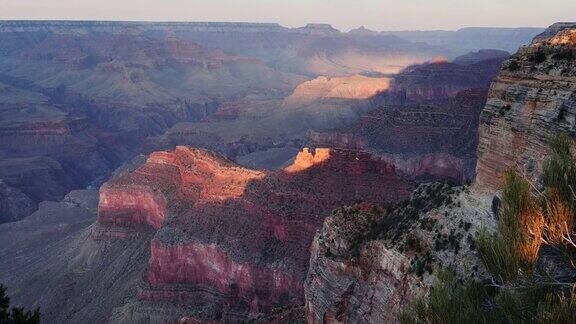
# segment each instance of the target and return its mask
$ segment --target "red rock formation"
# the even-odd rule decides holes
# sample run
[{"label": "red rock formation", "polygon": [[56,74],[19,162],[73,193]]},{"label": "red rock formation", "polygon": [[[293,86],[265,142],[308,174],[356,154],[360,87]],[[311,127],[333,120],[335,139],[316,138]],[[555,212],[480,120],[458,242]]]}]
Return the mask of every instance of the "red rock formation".
[{"label": "red rock formation", "polygon": [[317,149],[313,151],[306,149],[299,153],[293,165],[284,170],[265,172],[245,169],[210,152],[178,146],[173,152],[154,152],[144,165],[105,184],[101,190],[98,222],[102,225],[118,229],[145,225],[158,230],[151,244],[151,254],[146,279],[148,286],[139,293],[140,299],[155,302],[166,300],[184,302],[194,298],[193,290],[203,287],[224,298],[224,302],[216,297],[205,298],[204,304],[221,303],[222,309],[252,314],[268,310],[273,307],[301,301],[309,256],[308,248],[316,231],[329,211],[341,205],[362,201],[385,203],[406,199],[413,188],[412,184],[398,177],[393,166],[360,151]]},{"label": "red rock formation", "polygon": [[330,157],[331,150],[326,148],[318,148],[312,153],[309,148],[305,148],[300,152],[298,153],[292,165],[291,165],[285,169],[288,172],[299,172],[320,164],[326,162]]}]

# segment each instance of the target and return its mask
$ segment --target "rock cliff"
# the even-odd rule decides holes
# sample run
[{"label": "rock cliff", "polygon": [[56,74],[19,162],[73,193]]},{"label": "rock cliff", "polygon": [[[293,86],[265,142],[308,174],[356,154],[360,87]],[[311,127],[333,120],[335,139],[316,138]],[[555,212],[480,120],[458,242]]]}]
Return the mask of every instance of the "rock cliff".
[{"label": "rock cliff", "polygon": [[497,189],[500,183],[500,174],[508,168],[518,167],[529,176],[537,178],[541,167],[541,163],[546,156],[548,144],[552,135],[563,133],[574,138],[576,123],[576,46],[574,40],[574,34],[576,30],[576,23],[563,23],[554,25],[541,35],[535,38],[532,44],[521,49],[511,59],[506,62],[501,72],[492,84],[487,102],[480,119],[477,173],[477,187],[489,190]]},{"label": "rock cliff", "polygon": [[237,320],[267,312],[278,307],[301,303],[309,256],[308,248],[316,231],[332,208],[358,201],[382,204],[398,201],[407,198],[414,185],[397,177],[394,167],[365,153],[349,150],[305,149],[297,155],[293,165],[278,171],[260,171],[243,168],[213,153],[179,146],[174,151],[153,153],[143,165],[108,182],[101,188],[98,223],[101,228],[100,237],[134,239],[134,231],[143,226],[156,231],[150,243],[150,256],[146,273],[135,302],[127,306],[135,313],[133,320],[146,315],[150,306],[165,302],[188,307],[190,314],[180,313],[202,319]]},{"label": "rock cliff", "polygon": [[395,323],[399,313],[414,297],[425,293],[434,280],[434,275],[443,269],[454,268],[460,276],[482,276],[485,270],[476,254],[474,242],[478,229],[493,226],[493,218],[488,211],[489,197],[480,198],[470,194],[465,188],[453,188],[437,183],[419,187],[413,194],[410,201],[399,206],[384,209],[363,204],[338,210],[325,220],[322,230],[315,236],[309,270],[305,285],[306,302],[305,309],[308,323]]},{"label": "rock cliff", "polygon": [[529,177],[538,178],[541,164],[548,153],[547,149],[550,137],[562,133],[574,138],[575,124],[574,98],[576,81],[574,71],[576,64],[573,39],[576,24],[563,23],[554,25],[543,34],[535,38],[532,44],[521,49],[504,64],[500,73],[491,85],[486,105],[480,116],[477,177],[471,190],[445,187],[439,184],[423,185],[416,190],[408,203],[382,209],[361,205],[341,209],[325,220],[322,230],[317,234],[313,243],[309,274],[305,284],[306,304],[305,309],[308,323],[397,322],[399,312],[416,296],[426,293],[436,272],[444,268],[452,268],[458,276],[482,279],[486,272],[475,250],[475,235],[481,228],[492,229],[496,223],[490,204],[495,191],[500,187],[500,173],[511,167],[519,167]]}]

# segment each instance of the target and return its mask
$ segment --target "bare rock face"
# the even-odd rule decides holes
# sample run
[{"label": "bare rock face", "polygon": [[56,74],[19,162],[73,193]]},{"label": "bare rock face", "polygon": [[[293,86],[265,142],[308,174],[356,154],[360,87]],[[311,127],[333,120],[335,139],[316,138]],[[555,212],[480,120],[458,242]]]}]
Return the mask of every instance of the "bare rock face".
[{"label": "bare rock face", "polygon": [[393,166],[362,152],[349,150],[305,149],[297,155],[293,164],[284,170],[265,172],[243,168],[215,154],[206,151],[179,146],[174,151],[152,153],[145,164],[108,182],[101,188],[98,221],[101,237],[134,239],[134,231],[142,227],[154,230],[155,234],[150,243],[150,257],[136,301],[127,306],[130,311],[117,310],[116,317],[128,321],[148,315],[151,309],[166,302],[175,305],[186,305],[188,313],[176,312],[172,314],[187,315],[206,320],[236,320],[267,312],[273,308],[302,302],[303,286],[309,259],[308,247],[327,213],[340,205],[363,201],[381,204],[399,201],[408,197],[413,187],[412,183],[398,177]]},{"label": "bare rock face", "polygon": [[365,204],[339,209],[324,221],[324,225],[312,244],[312,254],[308,276],[305,283],[306,304],[305,309],[308,323],[394,323],[398,321],[398,315],[410,301],[426,292],[434,281],[434,274],[448,267],[455,269],[458,275],[463,277],[471,275],[481,277],[486,272],[475,251],[474,239],[478,230],[495,225],[489,212],[489,198],[471,194],[464,188],[452,188],[438,183],[419,187],[408,203],[385,211]]},{"label": "bare rock face", "polygon": [[341,99],[368,99],[389,88],[390,79],[386,78],[373,78],[359,75],[347,77],[319,77],[313,80],[305,82],[300,85],[295,89],[293,94],[284,100],[284,104],[290,106],[294,106],[310,104],[316,100],[332,98]]},{"label": "bare rock face", "polygon": [[22,218],[32,213],[36,207],[35,203],[27,196],[19,190],[9,186],[0,180],[0,223],[17,220]]},{"label": "bare rock face", "polygon": [[477,187],[489,190],[499,188],[502,172],[513,167],[518,167],[528,175],[537,178],[543,161],[548,153],[549,141],[553,135],[564,133],[574,138],[576,121],[576,50],[574,46],[575,24],[564,23],[551,26],[549,30],[534,39],[532,45],[523,48],[505,63],[502,71],[492,84],[486,106],[482,113],[480,122],[477,173]]},{"label": "bare rock face", "polygon": [[488,88],[492,78],[497,74],[503,61],[507,56],[506,52],[496,51],[483,51],[478,53],[471,53],[455,60],[456,64],[438,60],[438,61],[412,66],[392,78],[387,90],[371,98],[374,108],[364,114],[354,123],[334,131],[321,132],[317,131],[309,133],[308,139],[311,145],[365,149],[391,162],[404,175],[416,181],[446,180],[456,183],[464,183],[473,179],[475,175],[479,114],[486,101]]}]

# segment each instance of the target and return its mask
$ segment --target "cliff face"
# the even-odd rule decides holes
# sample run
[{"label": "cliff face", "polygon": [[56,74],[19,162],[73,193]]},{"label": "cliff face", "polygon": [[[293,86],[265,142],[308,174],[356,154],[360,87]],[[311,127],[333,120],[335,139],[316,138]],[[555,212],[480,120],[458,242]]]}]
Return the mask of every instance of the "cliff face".
[{"label": "cliff face", "polygon": [[367,323],[376,322],[395,323],[400,312],[414,298],[426,292],[433,282],[435,273],[452,266],[462,277],[472,275],[481,277],[485,271],[475,251],[474,239],[481,228],[493,226],[493,219],[487,211],[489,199],[476,197],[461,188],[453,189],[441,184],[422,185],[417,189],[408,203],[392,209],[384,210],[365,205],[343,208],[327,218],[322,229],[316,236],[312,246],[312,254],[309,271],[305,284],[306,303],[305,308],[308,323]]},{"label": "cliff face", "polygon": [[366,149],[390,161],[405,175],[417,181],[426,181],[439,179],[462,183],[473,179],[475,170],[478,122],[480,112],[485,103],[488,88],[491,80],[497,73],[503,60],[503,53],[497,51],[472,54],[459,60],[457,64],[442,61],[413,66],[391,78],[388,90],[372,98],[375,108],[361,116],[354,124],[329,133],[312,132],[309,136],[310,142],[318,146],[349,147]]},{"label": "cliff face", "polygon": [[576,24],[563,23],[554,25],[543,34],[537,37],[531,45],[523,48],[509,60],[505,64],[501,72],[492,84],[486,106],[482,112],[479,131],[480,135],[477,170],[477,186],[484,189],[493,190],[499,187],[501,173],[509,168],[518,167],[528,175],[537,178],[543,161],[547,154],[548,143],[552,135],[563,133],[574,138],[576,109],[576,46],[574,40]]},{"label": "cliff face", "polygon": [[100,233],[101,237],[123,237],[130,240],[139,228],[151,228],[156,232],[150,243],[150,257],[142,288],[138,293],[139,309],[145,305],[157,305],[162,302],[185,305],[193,302],[194,306],[189,315],[206,319],[239,319],[268,311],[276,307],[302,302],[303,286],[309,259],[308,249],[317,228],[321,226],[326,213],[340,205],[363,201],[379,204],[398,201],[408,197],[413,185],[397,176],[394,167],[365,153],[347,150],[305,149],[296,156],[294,164],[284,170],[264,172],[243,168],[217,155],[201,150],[178,147],[174,151],[152,153],[145,164],[108,182],[101,188],[98,223],[103,229]]},{"label": "cliff face", "polygon": [[556,24],[507,61],[491,86],[487,103],[480,117],[477,176],[472,192],[422,186],[415,191],[410,202],[399,207],[378,212],[360,206],[344,209],[327,218],[320,233],[315,237],[309,272],[305,285],[307,320],[312,323],[396,322],[398,313],[416,296],[428,291],[434,274],[440,269],[453,266],[458,275],[482,279],[485,270],[475,250],[474,240],[478,230],[494,228],[496,222],[490,211],[490,198],[500,185],[500,173],[511,167],[520,167],[528,175],[538,179],[541,164],[547,154],[548,141],[551,136],[563,133],[574,138],[575,124],[575,61],[574,31],[576,24]]}]

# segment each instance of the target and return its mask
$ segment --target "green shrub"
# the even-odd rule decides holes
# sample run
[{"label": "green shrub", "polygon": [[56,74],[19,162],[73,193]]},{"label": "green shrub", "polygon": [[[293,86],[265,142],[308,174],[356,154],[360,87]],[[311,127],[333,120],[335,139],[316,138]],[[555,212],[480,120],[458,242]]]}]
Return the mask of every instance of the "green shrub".
[{"label": "green shrub", "polygon": [[531,60],[537,64],[539,64],[545,62],[547,57],[546,53],[542,50],[541,49],[534,53],[534,54],[531,58]]},{"label": "green shrub", "polygon": [[480,256],[490,273],[494,274],[496,280],[501,283],[505,281],[511,280],[516,278],[518,274],[519,260],[510,248],[510,247],[501,234],[497,233],[491,234],[484,230],[479,233],[476,243]]},{"label": "green shrub", "polygon": [[431,288],[427,298],[417,298],[408,309],[400,314],[399,319],[402,324],[430,323],[434,324],[453,323],[479,323],[488,321],[483,305],[484,301],[488,299],[490,295],[490,290],[487,286],[473,282],[466,283],[462,284],[457,281],[455,275],[449,271],[444,271],[439,274],[437,282]]},{"label": "green shrub", "polygon": [[519,70],[521,66],[520,65],[517,60],[511,60],[508,65],[508,70],[511,71],[515,71]]},{"label": "green shrub", "polygon": [[570,140],[566,135],[562,135],[553,138],[551,142],[551,157],[543,164],[543,178],[545,186],[549,188],[556,188],[561,196],[562,199],[568,203],[572,210],[576,210],[576,198],[575,194],[576,190],[574,187],[576,184],[576,165],[571,153],[571,145]]},{"label": "green shrub", "polygon": [[6,288],[2,285],[0,285],[0,324],[35,324],[40,323],[40,313],[38,308],[32,311],[28,311],[22,308],[14,307],[10,309],[10,298],[6,294]]},{"label": "green shrub", "polygon": [[542,231],[544,224],[542,213],[531,191],[531,187],[529,182],[523,178],[516,172],[511,170],[505,173],[505,184],[502,190],[502,204],[498,226],[498,230],[504,241],[510,248],[514,257],[519,261],[519,265],[527,268],[531,267],[537,258],[542,239]]},{"label": "green shrub", "polygon": [[573,50],[569,48],[560,48],[553,54],[553,58],[556,60],[564,60],[571,61],[576,59],[576,56]]},{"label": "green shrub", "polygon": [[[492,234],[484,230],[479,233],[476,244],[481,258],[489,272],[491,284],[483,284],[469,280],[461,284],[452,277],[440,276],[426,297],[417,299],[399,317],[400,322],[405,323],[576,323],[576,282],[561,282],[568,272],[576,273],[576,267],[572,259],[564,257],[557,259],[553,269],[561,268],[560,277],[547,272],[545,262],[535,266],[536,260],[540,255],[540,246],[546,238],[546,244],[560,245],[561,238],[574,236],[574,194],[572,187],[576,182],[574,159],[571,154],[569,138],[557,137],[551,143],[552,154],[544,166],[544,183],[548,188],[544,194],[534,192],[530,184],[515,172],[507,172],[505,184],[502,191],[502,205],[497,232]],[[562,252],[564,256],[576,255],[576,247],[564,243],[563,248],[554,250]]]}]

